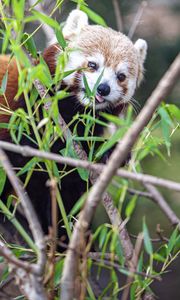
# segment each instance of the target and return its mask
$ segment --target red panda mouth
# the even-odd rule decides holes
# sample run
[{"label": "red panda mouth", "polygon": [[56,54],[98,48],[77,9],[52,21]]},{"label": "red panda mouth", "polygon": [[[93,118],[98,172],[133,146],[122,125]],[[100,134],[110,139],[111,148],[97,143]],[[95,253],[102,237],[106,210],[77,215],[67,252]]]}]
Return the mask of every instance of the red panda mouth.
[{"label": "red panda mouth", "polygon": [[96,94],[95,98],[96,102],[101,103],[105,102],[105,99],[101,96],[98,94]]}]

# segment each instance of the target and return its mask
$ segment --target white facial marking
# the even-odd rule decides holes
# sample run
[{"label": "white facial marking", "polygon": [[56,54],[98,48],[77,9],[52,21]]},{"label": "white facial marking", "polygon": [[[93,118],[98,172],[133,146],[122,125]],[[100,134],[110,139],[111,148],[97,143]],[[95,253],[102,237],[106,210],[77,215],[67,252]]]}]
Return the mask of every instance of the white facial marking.
[{"label": "white facial marking", "polygon": [[[82,68],[83,64],[84,64],[85,58],[83,54],[80,50],[74,50],[76,51],[72,51],[69,55],[69,59],[65,67],[64,72],[69,71],[78,70],[76,69]],[[75,71],[63,79],[64,82],[69,86],[70,86],[74,83],[74,79],[75,77],[76,71]]]}]

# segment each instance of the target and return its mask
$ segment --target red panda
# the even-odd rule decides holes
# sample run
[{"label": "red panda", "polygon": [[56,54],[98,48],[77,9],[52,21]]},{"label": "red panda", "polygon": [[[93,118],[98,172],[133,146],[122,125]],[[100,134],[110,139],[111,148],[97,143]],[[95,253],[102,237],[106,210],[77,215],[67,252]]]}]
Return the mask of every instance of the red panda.
[{"label": "red panda", "polygon": [[[86,107],[90,112],[95,105],[96,118],[102,119],[98,111],[106,111],[115,114],[119,111],[120,106],[129,102],[134,94],[136,88],[140,83],[143,77],[143,66],[146,55],[147,45],[145,41],[140,39],[134,44],[123,34],[114,30],[97,25],[89,25],[87,15],[80,10],[74,10],[70,14],[64,27],[63,33],[68,43],[68,47],[73,50],[69,52],[69,58],[64,71],[77,70],[64,78],[62,85],[67,87],[71,91],[71,95],[67,98],[63,99],[59,102],[59,110],[67,124],[71,122],[74,116],[78,113],[83,113]],[[25,107],[22,95],[18,101],[13,101],[18,89],[18,71],[15,59],[10,60],[10,56],[0,56],[0,82],[8,69],[8,81],[5,94],[7,101],[0,95],[0,123],[8,123],[10,116],[5,114],[3,109],[8,104],[11,110],[13,111],[20,107]],[[27,191],[39,217],[44,230],[47,234],[47,229],[50,222],[50,197],[46,182],[49,177],[45,174],[33,172],[32,177],[27,187]],[[63,178],[60,185],[61,194],[67,213],[86,190],[86,184],[82,180],[77,172],[73,172]],[[58,57],[62,50],[58,44],[54,44],[43,51],[43,57],[49,68],[52,75],[55,73]],[[19,155],[8,152],[9,157],[14,166],[18,167],[22,167],[28,160]],[[96,89],[94,103],[91,98],[87,96],[85,86],[84,75],[91,91],[100,77],[100,81]],[[76,125],[76,131],[78,136],[84,136],[85,129],[83,124],[78,122],[75,126],[73,122],[70,127],[71,131]],[[52,147],[52,151],[58,153],[64,148],[64,142],[59,138]],[[103,135],[104,127],[98,124],[95,124],[94,131],[95,136]],[[9,140],[9,131],[0,129],[0,139]],[[35,146],[24,136],[21,140],[21,144]],[[89,153],[89,149],[86,143],[82,143],[87,153]],[[8,186],[4,189],[7,193]],[[6,198],[5,192],[2,197]]]}]

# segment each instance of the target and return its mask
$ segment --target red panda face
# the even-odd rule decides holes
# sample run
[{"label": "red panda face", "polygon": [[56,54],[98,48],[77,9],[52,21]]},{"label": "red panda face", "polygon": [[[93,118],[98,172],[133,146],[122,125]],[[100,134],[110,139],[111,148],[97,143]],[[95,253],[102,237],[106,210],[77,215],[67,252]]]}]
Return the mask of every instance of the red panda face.
[{"label": "red panda face", "polygon": [[[145,58],[147,45],[145,41],[139,40],[134,44],[124,35],[109,28],[105,28],[101,26],[93,25],[81,25],[84,21],[80,23],[78,31],[74,34],[70,25],[75,26],[70,19],[64,29],[64,33],[70,41],[69,46],[72,50],[69,56],[69,60],[65,68],[65,71],[77,69],[76,71],[64,79],[65,84],[71,88],[76,87],[76,95],[79,101],[85,106],[93,106],[95,101],[95,107],[97,110],[106,108],[111,106],[115,106],[120,103],[126,103],[132,99],[136,87],[142,78],[143,64]],[[76,17],[83,14],[83,18],[88,17],[82,12],[74,10],[70,15],[69,18]],[[89,88],[93,93],[94,97],[88,97],[86,90],[87,83]]]}]

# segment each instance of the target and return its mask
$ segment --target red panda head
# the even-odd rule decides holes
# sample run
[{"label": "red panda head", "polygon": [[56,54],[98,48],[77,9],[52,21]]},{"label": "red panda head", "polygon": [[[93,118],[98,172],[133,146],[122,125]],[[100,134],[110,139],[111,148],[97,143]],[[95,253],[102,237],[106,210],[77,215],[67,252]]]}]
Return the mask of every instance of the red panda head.
[{"label": "red panda head", "polygon": [[96,85],[95,100],[95,109],[103,109],[109,106],[115,106],[121,103],[126,103],[131,100],[137,85],[139,85],[143,77],[143,64],[146,56],[147,44],[144,40],[140,39],[134,44],[123,34],[114,30],[97,25],[89,25],[87,16],[83,11],[75,10],[70,13],[63,30],[64,35],[67,40],[69,40],[69,47],[73,49],[70,53],[68,62],[65,68],[65,71],[77,69],[77,71],[68,76],[64,80],[65,84],[73,89],[74,84],[78,85],[77,94],[78,100],[85,106],[92,106],[93,105],[91,97],[88,98],[85,87],[85,77],[91,92]]}]

